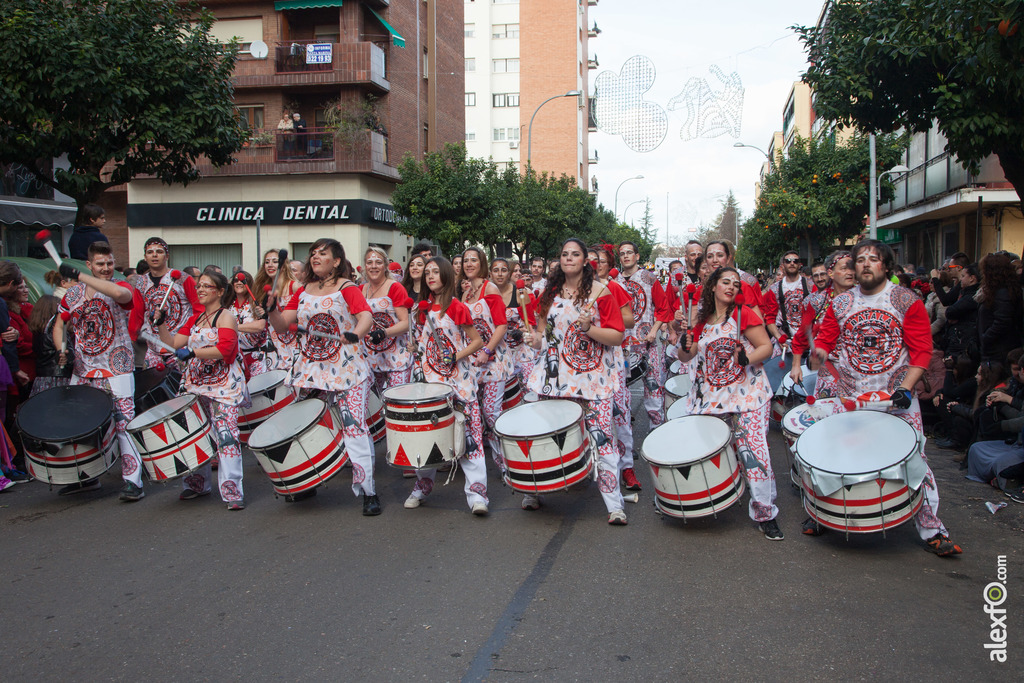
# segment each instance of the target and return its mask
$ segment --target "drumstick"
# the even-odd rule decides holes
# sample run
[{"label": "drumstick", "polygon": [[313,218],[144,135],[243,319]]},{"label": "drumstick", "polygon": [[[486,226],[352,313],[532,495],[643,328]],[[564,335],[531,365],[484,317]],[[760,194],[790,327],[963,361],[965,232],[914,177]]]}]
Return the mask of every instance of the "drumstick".
[{"label": "drumstick", "polygon": [[278,268],[275,274],[272,287],[275,297],[277,296],[278,288],[278,283],[282,267],[287,267],[288,253],[288,249],[282,249],[278,251]]},{"label": "drumstick", "polygon": [[175,354],[176,349],[150,334],[141,331],[138,336],[141,339],[171,354]]},{"label": "drumstick", "polygon": [[522,324],[527,334],[532,334],[532,330],[528,320],[527,315],[525,310],[528,299],[526,299],[525,287],[525,283],[523,279],[518,279],[515,284],[517,291],[517,299],[519,303],[520,312]]},{"label": "drumstick", "polygon": [[875,408],[886,408],[894,406],[892,400],[886,400],[874,401],[849,398],[844,398],[842,402],[845,410],[852,411],[857,409],[870,407]]},{"label": "drumstick", "polygon": [[[169,284],[158,310],[162,310],[165,306],[170,293],[173,288],[173,283]],[[171,274],[172,280],[177,281],[181,276],[181,272],[177,270],[172,270],[170,274]]]},{"label": "drumstick", "polygon": [[59,269],[62,264],[62,261],[54,245],[50,239],[51,235],[50,231],[45,229],[38,232],[35,236],[36,240],[40,242]]},{"label": "drumstick", "polygon": [[316,337],[337,341],[344,344],[357,343],[355,342],[350,342],[342,336],[316,330],[310,330],[307,328],[296,325],[291,325],[288,330],[300,334],[305,334]]},{"label": "drumstick", "polygon": [[68,326],[71,316],[70,312],[65,311],[60,313],[60,316],[63,323],[62,332],[61,353],[65,355],[65,362],[61,364],[61,368],[65,367],[67,359],[66,357],[67,347]]},{"label": "drumstick", "polygon": [[240,272],[235,275],[235,280],[243,284],[249,296],[249,305],[250,311],[255,317],[255,312],[254,308],[256,304],[254,295],[253,294],[247,283],[245,283],[245,275]]},{"label": "drumstick", "polygon": [[741,343],[741,311],[744,301],[744,295],[741,289],[735,296],[737,329],[736,332],[736,339],[737,343]]},{"label": "drumstick", "polygon": [[696,286],[692,282],[687,284],[686,289],[686,301],[685,314],[688,328],[692,326],[692,318],[691,313],[693,300],[696,290]]}]

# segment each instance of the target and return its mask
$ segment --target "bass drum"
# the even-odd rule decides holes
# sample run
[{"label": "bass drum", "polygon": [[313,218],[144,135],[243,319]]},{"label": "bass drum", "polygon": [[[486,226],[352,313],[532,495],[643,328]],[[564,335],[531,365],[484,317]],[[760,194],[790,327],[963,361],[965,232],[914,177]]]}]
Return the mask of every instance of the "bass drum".
[{"label": "bass drum", "polygon": [[195,395],[185,393],[150,409],[135,418],[127,425],[126,430],[136,447],[149,478],[155,481],[164,481],[185,475],[201,467],[216,455],[216,446],[211,435],[212,429],[211,421]]}]

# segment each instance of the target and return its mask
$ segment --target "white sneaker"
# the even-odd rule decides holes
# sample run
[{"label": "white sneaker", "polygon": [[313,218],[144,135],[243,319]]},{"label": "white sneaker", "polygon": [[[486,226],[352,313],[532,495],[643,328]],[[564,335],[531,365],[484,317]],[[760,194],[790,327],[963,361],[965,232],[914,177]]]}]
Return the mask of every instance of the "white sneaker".
[{"label": "white sneaker", "polygon": [[483,516],[488,514],[488,506],[484,503],[478,502],[473,504],[472,509],[472,514],[479,516]]},{"label": "white sneaker", "polygon": [[404,507],[407,509],[414,509],[420,506],[422,502],[422,499],[415,496],[416,495],[411,495],[405,500]]},{"label": "white sneaker", "polygon": [[538,496],[530,494],[525,494],[521,504],[522,510],[536,510],[540,508],[541,504]]},{"label": "white sneaker", "polygon": [[623,510],[619,509],[613,511],[609,513],[608,522],[611,525],[627,525],[627,519],[626,515]]}]

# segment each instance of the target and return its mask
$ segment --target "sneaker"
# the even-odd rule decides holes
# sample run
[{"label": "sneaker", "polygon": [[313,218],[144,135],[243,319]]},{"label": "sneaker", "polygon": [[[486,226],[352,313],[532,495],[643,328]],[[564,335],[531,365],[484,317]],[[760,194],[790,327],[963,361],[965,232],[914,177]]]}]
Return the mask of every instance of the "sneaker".
[{"label": "sneaker", "polygon": [[119,499],[126,502],[134,502],[142,499],[145,495],[145,493],[141,487],[137,486],[131,482],[125,482],[125,483],[120,492]]},{"label": "sneaker", "polygon": [[624,511],[620,509],[610,512],[608,518],[608,524],[624,526],[628,523],[626,515]]},{"label": "sneaker", "polygon": [[535,495],[525,494],[521,504],[522,510],[537,510],[541,507],[541,503],[539,497]]},{"label": "sneaker", "polygon": [[817,521],[812,518],[807,518],[802,524],[802,534],[812,536],[820,536],[826,532],[826,528],[820,525]]},{"label": "sneaker", "polygon": [[2,471],[4,476],[16,484],[19,483],[27,483],[33,479],[26,472],[12,468],[12,469]]},{"label": "sneaker", "polygon": [[487,515],[489,511],[488,507],[485,503],[481,502],[473,503],[472,510],[472,514],[478,516],[483,516]]},{"label": "sneaker", "polygon": [[402,477],[408,479],[412,478],[416,478],[416,474],[415,470],[409,469],[402,469]]},{"label": "sneaker", "polygon": [[219,468],[219,456],[215,456],[210,459],[210,466],[212,471],[217,471]]},{"label": "sneaker", "polygon": [[245,509],[245,504],[243,499],[227,502],[227,510],[232,511],[242,510]]},{"label": "sneaker", "polygon": [[637,479],[633,468],[625,468],[622,472],[622,478],[626,490],[631,491],[641,491],[642,487],[640,483]]},{"label": "sneaker", "polygon": [[962,553],[962,549],[951,541],[949,537],[943,534],[938,533],[926,541],[926,550],[935,554],[941,557],[950,556]]},{"label": "sneaker", "polygon": [[284,498],[287,503],[292,503],[314,497],[317,495],[317,488],[307,490],[291,494],[287,494]]},{"label": "sneaker", "polygon": [[1004,491],[1005,495],[1013,501],[1019,503],[1024,503],[1024,488],[1008,491]]},{"label": "sneaker", "polygon": [[192,489],[183,489],[179,495],[179,500],[184,501],[192,500],[209,494],[209,491],[203,492]]},{"label": "sneaker", "polygon": [[16,482],[9,479],[5,476],[0,476],[0,491],[6,490],[16,485]]},{"label": "sneaker", "polygon": [[87,481],[68,485],[61,488],[58,492],[58,496],[68,496],[87,491],[93,491],[101,488],[101,483],[99,479],[92,479]]},{"label": "sneaker", "polygon": [[404,503],[404,508],[409,509],[413,509],[417,508],[422,504],[423,500],[415,495],[410,495]]},{"label": "sneaker", "polygon": [[777,541],[784,540],[784,535],[774,518],[765,522],[760,523],[759,528],[764,533],[766,540]]},{"label": "sneaker", "polygon": [[381,514],[382,510],[378,496],[376,494],[372,495],[363,495],[363,505],[362,514],[365,516],[376,516]]}]

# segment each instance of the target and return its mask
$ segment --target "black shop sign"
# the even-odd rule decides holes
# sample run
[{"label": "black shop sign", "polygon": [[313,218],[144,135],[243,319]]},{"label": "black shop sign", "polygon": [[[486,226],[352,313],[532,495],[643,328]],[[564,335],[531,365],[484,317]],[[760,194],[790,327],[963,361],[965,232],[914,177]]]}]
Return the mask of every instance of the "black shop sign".
[{"label": "black shop sign", "polygon": [[398,216],[391,205],[365,200],[306,200],[302,201],[176,203],[172,204],[130,204],[127,208],[128,225],[132,228],[255,225],[257,221],[265,225],[317,224],[348,223],[394,227]]}]

